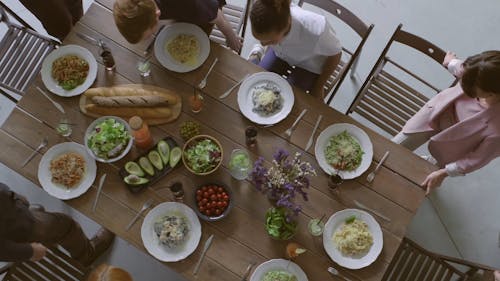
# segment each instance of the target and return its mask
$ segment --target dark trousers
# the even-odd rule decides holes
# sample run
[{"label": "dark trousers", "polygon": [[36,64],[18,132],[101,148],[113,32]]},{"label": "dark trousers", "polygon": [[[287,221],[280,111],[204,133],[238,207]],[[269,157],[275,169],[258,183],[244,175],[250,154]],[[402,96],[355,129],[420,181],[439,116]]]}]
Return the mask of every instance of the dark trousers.
[{"label": "dark trousers", "polygon": [[35,219],[35,221],[31,235],[29,235],[29,242],[38,242],[48,246],[58,244],[68,251],[72,257],[81,262],[85,262],[94,254],[94,249],[78,223],[69,216],[61,213],[53,213],[42,211],[31,211],[31,212]]},{"label": "dark trousers", "polygon": [[56,37],[62,41],[70,31],[73,25],[82,17],[83,13],[82,0],[19,0],[23,5],[38,18],[49,34]]}]

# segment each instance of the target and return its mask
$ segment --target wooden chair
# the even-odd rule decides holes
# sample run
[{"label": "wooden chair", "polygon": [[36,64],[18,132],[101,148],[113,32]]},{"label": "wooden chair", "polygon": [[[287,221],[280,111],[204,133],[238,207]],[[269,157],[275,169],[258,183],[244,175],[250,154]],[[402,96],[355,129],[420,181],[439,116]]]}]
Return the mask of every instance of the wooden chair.
[{"label": "wooden chair", "polygon": [[[248,16],[251,0],[247,0],[245,7],[241,7],[229,4],[226,4],[222,9],[224,15],[226,19],[230,24],[232,28],[238,36],[244,37],[246,30]],[[227,47],[225,37],[223,33],[215,26],[211,33],[209,38],[213,41]]]},{"label": "wooden chair", "polygon": [[56,248],[50,248],[47,253],[47,254],[41,261],[35,262],[30,261],[14,263],[7,269],[7,273],[3,281],[17,281],[48,280],[85,281],[89,270],[81,265],[81,264]]},{"label": "wooden chair", "polygon": [[330,104],[344,79],[346,77],[349,70],[351,71],[351,77],[354,77],[355,70],[359,56],[366,41],[374,26],[373,24],[369,25],[366,24],[349,10],[333,0],[300,0],[298,4],[300,7],[305,3],[318,7],[335,16],[353,30],[361,38],[355,49],[352,50],[342,47],[342,57],[341,61],[332,75],[325,84],[324,88],[327,95],[327,104]]},{"label": "wooden chair", "polygon": [[474,280],[476,274],[480,275],[484,278],[478,280],[489,280],[493,281],[493,268],[452,257],[441,255],[428,251],[409,239],[404,238],[382,279],[384,281],[414,281],[418,280],[427,281],[442,281],[457,280],[461,281],[470,280]]},{"label": "wooden chair", "polygon": [[[0,86],[22,96],[29,85],[39,72],[41,68],[42,62],[47,55],[55,48],[58,43],[50,38],[39,34],[27,26],[21,26],[10,21],[3,3],[0,5],[0,24],[5,25],[7,28],[5,35],[0,42]],[[25,24],[22,19],[18,19],[21,23]]]},{"label": "wooden chair", "polygon": [[[428,95],[422,94],[424,90],[433,95],[441,91],[438,87],[432,85],[419,76],[413,73],[399,63],[387,56],[387,54],[393,44],[397,42],[403,45],[408,56],[421,53],[425,55],[433,61],[441,66],[446,52],[432,43],[418,36],[402,30],[402,24],[400,24],[394,33],[365,81],[359,91],[355,99],[350,106],[346,114],[356,113],[382,129],[393,136],[399,132],[407,121],[429,100]],[[401,75],[396,77],[396,71]],[[413,49],[411,54],[408,48]],[[442,71],[445,72],[444,66]]]}]

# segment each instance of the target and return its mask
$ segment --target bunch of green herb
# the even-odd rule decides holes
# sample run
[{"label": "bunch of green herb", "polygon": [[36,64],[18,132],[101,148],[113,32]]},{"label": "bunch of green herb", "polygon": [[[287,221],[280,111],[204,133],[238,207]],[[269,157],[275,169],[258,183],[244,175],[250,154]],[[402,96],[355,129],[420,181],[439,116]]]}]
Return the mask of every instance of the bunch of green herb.
[{"label": "bunch of green herb", "polygon": [[287,209],[283,207],[273,207],[267,211],[266,216],[266,229],[269,235],[277,239],[287,240],[291,238],[295,234],[297,226],[297,222],[295,220],[291,221],[287,220]]}]

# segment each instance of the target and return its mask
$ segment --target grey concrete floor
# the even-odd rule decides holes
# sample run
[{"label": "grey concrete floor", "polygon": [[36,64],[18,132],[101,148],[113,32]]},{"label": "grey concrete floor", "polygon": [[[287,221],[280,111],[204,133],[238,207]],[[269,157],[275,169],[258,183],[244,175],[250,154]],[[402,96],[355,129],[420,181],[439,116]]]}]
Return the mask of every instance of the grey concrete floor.
[{"label": "grey concrete floor", "polygon": [[[500,46],[500,37],[498,37],[498,17],[497,13],[500,9],[500,2],[493,0],[474,1],[456,0],[443,0],[439,1],[425,0],[420,1],[398,0],[372,0],[358,1],[339,0],[338,2],[345,6],[367,23],[374,23],[375,27],[366,44],[361,56],[355,79],[346,79],[340,89],[331,106],[340,111],[345,111],[372,67],[393,31],[399,23],[404,23],[404,29],[425,38],[446,50],[453,50],[462,58],[485,50],[496,49]],[[479,170],[464,177],[449,179],[425,201],[410,226],[408,236],[415,240],[430,250],[471,260],[500,268],[500,254],[499,243],[500,221],[496,218],[500,210],[500,194],[495,181],[499,178],[496,174],[500,167],[500,159]],[[439,86],[444,87],[448,82],[446,77],[417,58],[411,56],[403,57],[417,69],[424,70]],[[332,24],[343,44],[347,46],[351,44],[352,38],[347,28],[332,19]],[[2,0],[40,29],[40,24],[15,0]],[[14,105],[0,95],[0,124],[7,117]],[[134,260],[156,262],[152,259],[142,258],[142,253],[138,252],[127,256],[129,270],[135,269]],[[242,53],[245,57],[255,42],[248,28]],[[16,176],[9,171],[5,173],[0,173],[0,181],[6,181]],[[129,245],[122,241],[113,247],[113,253]],[[244,0],[232,0],[231,3],[243,5]],[[84,0],[84,5],[88,7],[92,1]],[[141,278],[136,280],[151,280],[137,273]],[[305,6],[307,8],[328,15],[322,11]],[[416,153],[426,153],[424,147]],[[137,270],[144,273],[148,270]],[[165,276],[170,276],[168,271]]]}]

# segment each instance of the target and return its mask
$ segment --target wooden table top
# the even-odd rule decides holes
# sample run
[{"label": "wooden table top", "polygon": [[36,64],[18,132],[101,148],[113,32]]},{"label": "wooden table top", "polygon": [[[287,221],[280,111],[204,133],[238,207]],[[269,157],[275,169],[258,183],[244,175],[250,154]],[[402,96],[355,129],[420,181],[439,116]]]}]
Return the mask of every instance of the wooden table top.
[{"label": "wooden table top", "polygon": [[[63,44],[76,44],[85,47],[98,58],[99,68],[95,86],[108,86],[135,83],[149,84],[173,90],[181,95],[184,105],[179,119],[175,122],[150,128],[156,141],[168,134],[181,143],[179,127],[183,121],[194,120],[201,124],[202,132],[217,137],[226,152],[239,148],[246,149],[253,160],[262,155],[269,162],[276,148],[283,148],[291,152],[303,152],[303,158],[317,168],[318,176],[311,178],[309,201],[303,202],[303,210],[299,217],[299,230],[293,240],[305,246],[309,251],[295,259],[312,281],[335,280],[326,270],[328,266],[334,265],[323,249],[321,238],[314,238],[307,232],[307,224],[310,219],[332,214],[342,209],[354,207],[354,199],[389,217],[391,222],[377,219],[383,230],[384,246],[381,254],[371,266],[358,270],[337,269],[353,280],[380,280],[424,197],[424,192],[418,185],[434,167],[411,152],[361,125],[350,117],[340,113],[317,100],[295,89],[295,104],[290,115],[276,126],[258,129],[258,145],[252,148],[246,147],[244,129],[251,124],[239,111],[235,92],[222,101],[217,97],[247,74],[263,70],[229,51],[212,43],[210,56],[201,68],[185,74],[174,73],[163,68],[157,61],[153,59],[151,76],[143,79],[136,70],[136,64],[148,42],[135,45],[128,44],[115,27],[111,13],[111,1],[102,0],[93,4]],[[134,195],[126,189],[118,173],[125,162],[133,159],[141,152],[134,149],[123,159],[113,164],[98,163],[97,179],[105,172],[107,177],[96,212],[90,210],[96,191],[97,182],[83,195],[67,203],[145,252],[140,235],[141,220],[127,232],[125,227],[147,199],[153,198],[156,204],[174,199],[167,187],[171,182],[182,181],[186,192],[186,204],[195,207],[192,199],[194,187],[214,180],[232,186],[235,205],[229,216],[218,222],[202,222],[202,238],[196,251],[183,261],[165,264],[190,280],[218,281],[227,280],[240,280],[249,262],[260,263],[273,258],[283,258],[287,242],[273,240],[267,234],[264,227],[265,212],[270,206],[268,200],[247,181],[237,181],[231,178],[227,165],[231,153],[224,154],[223,166],[213,174],[203,177],[191,175],[182,165],[146,190]],[[35,90],[36,85],[45,88],[39,77],[20,101],[0,130],[0,161],[37,184],[37,169],[42,155],[52,146],[67,140],[57,134],[55,128],[61,116],[60,112],[43,96]],[[365,130],[371,139],[374,150],[374,163],[361,177],[344,182],[339,196],[332,194],[327,187],[327,177],[318,166],[312,149],[304,152],[306,143],[319,114],[324,115],[317,134],[333,123],[352,123]],[[93,120],[79,112],[78,97],[64,98],[53,95],[54,100],[63,105],[69,120],[75,124],[71,140],[82,144],[85,130]],[[187,100],[215,57],[220,58],[204,90],[204,109],[198,114],[191,113]],[[100,60],[98,48],[77,37],[76,32],[103,39],[110,48],[116,61],[116,72],[107,73]],[[197,277],[191,274],[201,252],[203,243],[213,233],[215,237]],[[48,136],[49,144],[25,168],[20,167],[23,160],[34,151],[44,136]],[[385,151],[391,152],[372,184],[366,182],[366,175],[373,170]],[[284,132],[305,107],[310,110],[300,122],[290,139],[284,138]]]}]

